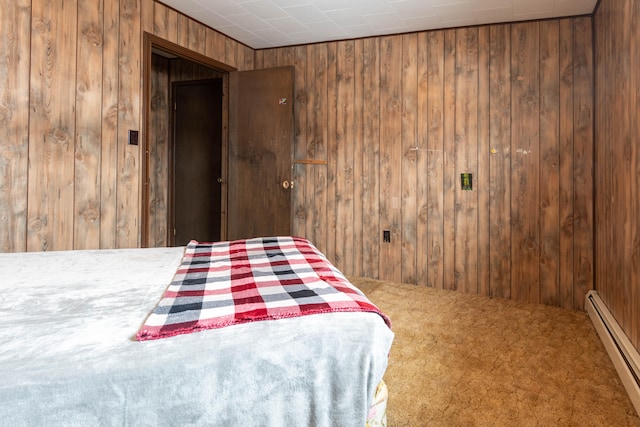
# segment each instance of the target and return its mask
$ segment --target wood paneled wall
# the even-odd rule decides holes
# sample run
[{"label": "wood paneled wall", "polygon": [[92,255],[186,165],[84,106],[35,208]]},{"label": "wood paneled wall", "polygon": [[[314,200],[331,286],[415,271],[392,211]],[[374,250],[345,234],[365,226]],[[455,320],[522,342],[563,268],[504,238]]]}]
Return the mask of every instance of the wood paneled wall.
[{"label": "wood paneled wall", "polygon": [[143,32],[150,33],[239,69],[253,69],[254,54],[253,50],[153,0],[132,1],[122,0],[0,0],[0,83],[0,252],[97,248],[135,247],[140,245],[140,146],[127,145],[128,130],[142,130],[142,82],[141,75]]},{"label": "wood paneled wall", "polygon": [[[593,106],[591,19],[577,18],[445,30],[255,51],[154,1],[97,0],[86,2],[63,0],[0,0],[0,57],[9,59],[0,63],[0,251],[130,247],[140,246],[140,148],[127,145],[128,129],[142,129],[141,36],[145,31],[239,69],[285,65],[296,67],[296,158],[326,160],[328,164],[296,164],[294,233],[311,238],[346,273],[578,308],[586,291],[593,286],[592,110]],[[474,191],[460,190],[460,173],[473,173]],[[382,230],[390,230],[391,243],[382,243]]]},{"label": "wood paneled wall", "polygon": [[602,0],[595,14],[594,21],[596,35],[595,39],[596,91],[596,214],[596,289],[614,316],[636,348],[640,349],[640,188],[637,181],[640,174],[640,125],[638,104],[640,100],[640,79],[638,72],[640,65],[640,0]]},{"label": "wood paneled wall", "polygon": [[[290,65],[296,68],[295,158],[325,160],[328,164],[297,164],[295,168],[294,233],[309,238],[348,275],[358,275],[578,309],[582,309],[586,292],[593,288],[593,71],[591,18],[575,18],[444,30],[256,51],[255,68]],[[473,191],[461,190],[461,173],[473,173]],[[390,230],[391,243],[382,243],[383,230]]]}]

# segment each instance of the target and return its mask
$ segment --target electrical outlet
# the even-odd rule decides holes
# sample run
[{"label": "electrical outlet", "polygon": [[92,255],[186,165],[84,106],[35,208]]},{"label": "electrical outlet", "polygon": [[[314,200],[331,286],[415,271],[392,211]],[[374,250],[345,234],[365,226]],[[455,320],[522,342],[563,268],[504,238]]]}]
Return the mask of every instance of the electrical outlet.
[{"label": "electrical outlet", "polygon": [[392,242],[391,241],[391,237],[390,230],[383,230],[383,242],[388,243]]}]

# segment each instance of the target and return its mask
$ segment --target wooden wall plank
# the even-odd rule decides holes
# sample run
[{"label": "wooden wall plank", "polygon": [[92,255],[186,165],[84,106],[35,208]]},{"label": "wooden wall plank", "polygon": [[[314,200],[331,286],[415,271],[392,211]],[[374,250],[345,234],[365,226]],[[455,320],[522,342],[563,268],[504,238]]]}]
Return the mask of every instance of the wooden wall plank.
[{"label": "wooden wall plank", "polygon": [[120,8],[119,44],[118,129],[117,222],[116,227],[118,247],[138,247],[140,243],[139,226],[140,215],[139,196],[139,165],[140,159],[139,146],[127,144],[129,130],[140,130],[141,126],[140,120],[141,106],[140,98],[141,78],[141,43],[139,43],[140,25],[140,8],[138,3],[123,1]]},{"label": "wooden wall plank", "polygon": [[255,57],[253,49],[247,46],[242,45],[238,48],[245,52],[244,53],[244,63],[239,65],[240,66],[239,70],[243,71],[246,70],[253,70],[254,68]]},{"label": "wooden wall plank", "polygon": [[559,306],[569,309],[573,308],[573,217],[573,194],[574,190],[573,179],[573,67],[573,21],[569,19],[562,19],[559,24],[560,28],[559,65],[560,80],[559,91],[559,121],[560,125],[559,132],[559,214],[560,227],[559,240],[559,282],[561,286],[559,290]]},{"label": "wooden wall plank", "polygon": [[402,233],[401,212],[401,193],[402,155],[402,36],[388,36],[381,39],[380,48],[380,109],[385,112],[384,119],[380,121],[380,216],[381,238],[383,230],[388,230],[390,234],[390,242],[382,244],[380,251],[380,278],[384,280],[401,281],[401,237]]},{"label": "wooden wall plank", "polygon": [[167,246],[170,240],[167,227],[169,219],[168,187],[169,183],[169,101],[170,97],[169,60],[158,55],[152,55],[151,83],[151,113],[149,129],[149,174],[150,178],[149,191],[149,247],[160,247]]},{"label": "wooden wall plank", "polygon": [[446,157],[444,149],[444,127],[445,107],[444,103],[445,59],[445,33],[441,31],[428,32],[427,39],[427,91],[427,119],[428,127],[427,142],[427,174],[428,178],[427,193],[427,255],[428,265],[426,286],[442,289],[444,285],[444,251],[446,246],[444,238],[444,172]]},{"label": "wooden wall plank", "polygon": [[560,183],[559,179],[560,155],[559,107],[560,103],[559,73],[560,61],[559,51],[560,37],[558,20],[540,22],[540,218],[539,222],[540,226],[540,302],[550,305],[560,305],[560,283],[559,258],[560,250],[559,209]]},{"label": "wooden wall plank", "polygon": [[490,226],[490,286],[489,295],[508,298],[511,296],[511,234],[510,199],[511,137],[511,40],[510,35],[511,27],[507,25],[491,25],[490,30],[490,136],[491,154],[489,167],[490,181],[490,204],[489,208]]},{"label": "wooden wall plank", "polygon": [[262,67],[264,68],[268,68],[277,67],[278,65],[278,60],[277,49],[268,49],[263,51],[264,52],[263,57],[263,63]]},{"label": "wooden wall plank", "polygon": [[[613,222],[611,218],[611,200],[613,196],[611,190],[611,175],[612,168],[611,153],[615,145],[602,143],[611,135],[610,131],[612,120],[609,119],[608,114],[603,108],[596,108],[596,146],[595,161],[597,166],[595,188],[596,199],[595,216],[596,243],[594,247],[595,251],[596,269],[595,286],[599,294],[612,312],[612,300],[608,294],[610,290],[609,282],[612,269],[602,263],[604,247],[597,246],[612,243]],[[599,34],[594,39],[594,50],[596,66],[596,79],[600,78],[610,72],[611,56],[611,50],[609,44],[611,37],[611,28],[609,16],[610,3],[602,3],[594,16],[594,27]],[[611,85],[596,84],[595,103],[604,102],[610,95]],[[568,21],[560,28],[569,28],[571,32],[569,46],[573,47],[573,21]],[[566,299],[573,305],[573,297],[571,293]],[[573,253],[567,263],[573,264]],[[573,80],[573,72],[566,74],[571,76],[571,83]],[[607,250],[611,254],[612,247]],[[573,111],[573,105],[569,111]]]},{"label": "wooden wall plank", "polygon": [[[595,199],[594,219],[595,239],[594,249],[595,271],[595,280],[594,287],[598,288],[601,283],[605,283],[606,271],[601,266],[599,258],[607,251],[597,245],[607,241],[607,232],[611,221],[607,221],[608,207],[607,199],[610,195],[603,191],[609,187],[606,179],[608,167],[605,144],[600,143],[604,137],[605,114],[602,108],[595,108],[595,148],[594,161],[596,166],[594,171],[595,179],[594,185]],[[607,59],[606,50],[602,48],[607,34],[603,26],[602,10],[607,7],[601,5],[593,18],[593,25],[597,35],[593,39],[594,45],[595,79],[603,75],[606,70],[605,64]],[[573,28],[569,20],[561,20],[561,53],[563,50],[565,28]],[[604,91],[601,85],[595,84],[595,90],[594,103],[602,100]],[[604,293],[598,289],[599,294],[603,301],[607,301],[606,288]],[[564,70],[563,68],[561,84],[561,102],[562,104],[562,89],[564,82]],[[565,259],[562,250],[563,234],[561,237],[561,263]],[[563,304],[568,299],[563,296]],[[596,32],[599,27],[602,33]],[[561,104],[561,112],[565,111]],[[561,195],[561,202],[565,196]],[[561,134],[561,143],[563,138]],[[564,235],[564,227],[562,229]]]},{"label": "wooden wall plank", "polygon": [[[75,120],[74,113],[76,78],[76,47],[77,5],[74,1],[50,0],[33,1],[32,13],[29,136],[34,143],[29,143],[28,220],[27,251],[66,249],[73,247],[74,149]],[[67,14],[52,12],[67,10]]]},{"label": "wooden wall plank", "polygon": [[255,69],[259,69],[264,68],[264,50],[254,51],[254,65]]},{"label": "wooden wall plank", "polygon": [[154,34],[163,38],[173,43],[178,43],[178,12],[175,10],[170,8],[159,2],[154,2]]},{"label": "wooden wall plank", "polygon": [[[317,125],[315,117],[316,111],[316,104],[318,95],[314,89],[317,85],[316,80],[316,52],[315,45],[304,46],[306,62],[305,75],[305,88],[306,100],[305,104],[306,134],[304,147],[300,144],[299,149],[296,153],[296,158],[315,159],[315,148],[317,140],[317,132],[320,127]],[[313,242],[315,239],[314,227],[315,215],[315,179],[317,166],[310,168],[304,164],[297,167],[303,169],[304,177],[304,191],[304,197],[300,200],[298,209],[304,209],[304,226],[301,225],[304,231],[302,235]],[[327,167],[322,164],[321,167]]]},{"label": "wooden wall plank", "polygon": [[381,231],[379,210],[380,200],[380,171],[379,167],[380,145],[380,38],[366,38],[363,43],[363,82],[364,88],[362,112],[363,118],[363,128],[364,145],[363,149],[362,184],[363,214],[363,237],[363,269],[362,274],[367,277],[378,278],[380,262],[379,256],[380,252]]},{"label": "wooden wall plank", "polygon": [[244,70],[245,64],[247,62],[245,56],[246,52],[243,45],[239,43],[237,43],[235,47],[236,51],[236,68],[239,70]]},{"label": "wooden wall plank", "polygon": [[539,41],[539,22],[512,24],[511,54],[512,84],[511,201],[512,242],[511,247],[512,268],[511,275],[513,297],[536,304],[540,299],[539,258],[539,228],[537,223],[539,207]]},{"label": "wooden wall plank", "polygon": [[455,230],[454,257],[454,288],[470,293],[478,293],[478,262],[477,258],[478,250],[478,189],[469,191],[461,189],[460,177],[462,173],[471,173],[477,180],[478,156],[478,126],[477,122],[478,114],[478,27],[468,27],[456,30],[456,48],[455,59],[456,63],[455,80],[455,133],[454,137],[455,147],[455,193],[454,226]]},{"label": "wooden wall plank", "polygon": [[[314,93],[314,101],[313,110],[314,124],[313,149],[314,159],[328,161],[327,149],[328,145],[328,89],[329,85],[328,74],[328,63],[329,53],[327,44],[313,46],[313,52],[315,64],[315,76],[314,81],[316,85],[311,89]],[[327,247],[327,236],[328,206],[327,202],[328,194],[328,167],[315,167],[314,171],[315,175],[314,179],[313,228],[313,242],[323,252]]]},{"label": "wooden wall plank", "polygon": [[[167,31],[167,40],[174,43],[178,43],[178,19],[179,13],[173,9],[169,9],[167,13],[167,20],[166,25]],[[156,1],[156,6],[158,3]]]},{"label": "wooden wall plank", "polygon": [[224,63],[233,67],[237,68],[238,64],[237,54],[237,50],[236,48],[237,42],[231,39],[225,38],[225,52]]},{"label": "wooden wall plank", "polygon": [[31,0],[0,0],[0,55],[3,59],[0,63],[0,240],[0,252],[21,252],[27,249],[26,237],[27,233],[27,191],[29,140],[28,134],[29,122],[29,105],[30,61],[29,48],[31,28]]},{"label": "wooden wall plank", "polygon": [[[575,128],[574,153],[574,178],[575,182],[574,199],[574,267],[575,275],[574,308],[581,308],[584,304],[584,297],[589,290],[593,288],[593,150],[593,60],[591,47],[588,43],[592,38],[592,26],[589,18],[577,18],[574,22],[574,121]],[[637,120],[637,116],[629,120],[630,124]]]},{"label": "wooden wall plank", "polygon": [[353,269],[351,274],[354,276],[362,276],[363,266],[363,217],[369,213],[363,212],[362,184],[363,186],[362,165],[363,159],[361,153],[363,153],[364,138],[363,117],[364,89],[363,85],[364,81],[363,57],[364,41],[363,39],[354,40],[353,61],[353,66],[354,70],[353,75],[354,98],[353,113],[353,140],[352,149],[349,153],[352,159],[353,167],[353,219],[352,219],[354,238],[353,257]]},{"label": "wooden wall plank", "polygon": [[[605,146],[605,156],[607,164],[607,169],[605,174],[606,185],[597,189],[601,192],[607,192],[609,196],[605,203],[607,214],[607,222],[606,239],[601,242],[606,244],[613,260],[618,260],[616,243],[619,239],[615,238],[614,230],[617,223],[613,214],[618,210],[616,205],[619,201],[614,191],[614,183],[616,178],[613,173],[617,168],[614,153],[619,151],[619,139],[616,133],[620,128],[614,124],[613,116],[617,118],[616,114],[605,116],[603,121],[598,124],[598,128],[605,130],[598,144]],[[605,17],[605,26],[602,30],[607,32],[604,46],[600,48],[605,50],[608,54],[606,63],[607,67],[606,73],[601,74],[598,78],[605,76],[614,75],[615,67],[619,62],[617,59],[621,46],[613,52],[614,29],[618,28],[624,23],[613,20],[614,13],[611,6],[605,3],[599,11],[607,8],[611,9]],[[606,273],[605,279],[596,284],[598,291],[602,293],[604,300],[608,305],[613,314],[617,317],[618,310],[616,306],[620,300],[615,294],[615,290],[619,287],[616,276],[618,269],[600,262],[598,269]],[[608,110],[613,111],[622,94],[618,86],[618,79],[611,79],[607,88],[603,83],[597,86],[605,88],[602,95],[596,98],[596,102],[607,102]],[[616,141],[616,147],[612,144],[606,144],[605,141]]]},{"label": "wooden wall plank", "polygon": [[[622,295],[621,318],[623,325],[630,326],[631,305],[627,303],[631,297],[631,283],[633,237],[632,232],[633,183],[625,181],[618,183],[623,207],[623,220],[624,228],[622,240],[622,265],[620,270],[621,286],[618,292]],[[622,96],[622,103],[620,113],[622,152],[622,161],[624,176],[631,177],[634,171],[633,166],[634,139],[633,134],[634,130],[633,121],[638,119],[630,113],[636,109],[633,105],[635,99],[630,92]],[[622,11],[626,24],[620,28],[621,36],[625,43],[625,50],[632,54],[631,37],[632,32],[631,21],[632,1],[627,0],[622,3]],[[631,54],[620,63],[624,80],[630,83],[633,75],[636,71],[631,69],[632,65]],[[582,156],[583,147],[577,147],[581,144],[580,137],[576,132],[576,149],[574,153],[576,161],[576,174],[585,174],[578,163],[578,158]],[[576,68],[573,73],[582,73],[585,71],[578,69],[585,66],[581,59],[582,52],[576,52]],[[582,23],[574,22],[574,35],[576,39],[582,37]],[[578,121],[578,115],[584,116],[581,106],[574,104],[574,119]],[[576,225],[582,217],[580,209],[576,203]],[[622,84],[623,79],[620,79],[621,88],[629,88],[628,84]],[[585,237],[576,232],[576,239]],[[576,94],[576,102],[581,95],[581,94]],[[576,278],[576,286],[579,282],[581,278]],[[577,180],[576,184],[580,186],[581,182]],[[576,122],[576,127],[582,126]]]},{"label": "wooden wall plank", "polygon": [[[118,159],[117,152],[119,66],[118,67],[119,43],[118,37],[103,37],[102,108],[101,152],[100,181],[100,248],[108,249],[117,247],[116,234],[116,222]],[[104,20],[103,24],[104,34],[118,34],[120,22],[119,17],[119,2],[106,1],[104,5]]]},{"label": "wooden wall plank", "polygon": [[175,43],[175,40],[169,40],[168,36],[169,32],[168,27],[167,29],[169,8],[163,4],[153,1],[153,29],[152,34],[156,35],[164,39],[171,41]]},{"label": "wooden wall plank", "polygon": [[277,55],[277,62],[278,66],[283,66],[294,65],[295,59],[295,51],[293,47],[289,46],[290,47],[284,47],[276,49]]},{"label": "wooden wall plank", "polygon": [[[623,67],[627,59],[626,54],[628,50],[627,40],[623,37],[622,29],[627,22],[614,22],[612,12],[611,31],[611,40],[608,49],[617,51],[610,57],[613,62],[606,77],[613,80],[609,89],[612,93],[607,96],[608,106],[616,120],[616,125],[607,129],[606,138],[610,141],[615,141],[616,147],[611,149],[611,167],[616,169],[616,173],[612,174],[610,187],[605,190],[611,192],[611,220],[613,225],[611,231],[611,239],[606,242],[611,252],[611,266],[604,268],[609,270],[608,282],[604,287],[611,293],[606,301],[610,302],[610,309],[620,324],[623,324],[624,300],[623,292],[625,285],[623,277],[625,269],[624,248],[624,238],[626,231],[624,227],[616,226],[618,224],[625,225],[625,218],[628,214],[625,209],[624,185],[620,179],[627,176],[624,159],[624,144],[623,133],[628,132],[628,128],[623,128],[624,101],[627,94],[623,86],[628,77]],[[622,11],[619,7],[615,13],[622,15]],[[620,46],[615,46],[616,41]],[[623,57],[622,52],[626,52]],[[614,92],[618,96],[613,96]],[[574,33],[576,29],[574,24]]]},{"label": "wooden wall plank", "polygon": [[456,188],[459,188],[459,174],[456,178],[457,171],[456,164],[455,124],[456,110],[455,89],[456,61],[456,30],[444,30],[444,56],[443,103],[443,155],[444,159],[443,178],[443,242],[443,289],[454,290],[456,285],[455,267],[455,218]]},{"label": "wooden wall plank", "polygon": [[324,251],[330,260],[335,260],[336,250],[336,242],[337,222],[336,218],[337,166],[337,145],[336,136],[338,107],[337,102],[337,44],[333,42],[327,45],[326,92],[327,90],[326,109],[327,114],[326,121],[327,132],[326,147],[327,172],[326,179],[326,239]]},{"label": "wooden wall plank", "polygon": [[186,16],[178,12],[176,24],[177,25],[176,29],[177,33],[177,44],[181,46],[187,47],[189,44],[189,31],[190,19]]},{"label": "wooden wall plank", "polygon": [[206,27],[202,24],[189,18],[188,27],[188,43],[186,47],[191,50],[197,52],[201,54],[206,54]]},{"label": "wooden wall plank", "polygon": [[[141,28],[142,34],[147,33],[152,34],[154,33],[155,13],[155,0],[141,0]],[[143,43],[143,38],[140,42]]]},{"label": "wooden wall plank", "polygon": [[[612,206],[612,217],[616,223],[623,226],[614,226],[613,233],[613,248],[615,270],[612,279],[616,285],[613,289],[614,301],[614,311],[620,324],[625,325],[625,307],[627,299],[626,290],[627,286],[628,258],[625,243],[629,218],[632,213],[628,210],[625,177],[629,176],[627,157],[630,144],[629,137],[630,130],[628,120],[625,114],[628,101],[626,83],[629,79],[628,56],[621,56],[614,66],[612,75],[615,80],[616,92],[622,95],[615,98],[612,108],[613,113],[618,119],[618,126],[611,129],[610,138],[618,143],[617,149],[613,150],[613,157],[615,166],[618,171],[612,179],[614,202]],[[625,16],[623,24],[615,30],[615,39],[620,41],[620,52],[629,52],[628,29],[628,21]],[[574,213],[574,232],[576,218],[578,214],[575,206]],[[574,250],[574,270],[577,257],[576,253],[578,249]],[[574,45],[577,38],[575,34],[577,30],[574,22]],[[577,107],[574,101],[574,121]],[[624,17],[624,9],[619,11]],[[579,144],[576,136],[575,145]],[[625,6],[626,0],[621,6]],[[617,47],[611,46],[612,50]],[[575,282],[579,281],[576,276]]]},{"label": "wooden wall plank", "polygon": [[478,283],[477,288],[480,295],[490,295],[491,284],[490,279],[490,206],[490,124],[491,120],[490,111],[490,26],[483,26],[478,29],[478,103],[477,128],[478,132],[477,141],[478,145],[477,156],[477,167],[478,219],[477,233],[478,251]]},{"label": "wooden wall plank", "polygon": [[224,62],[225,56],[225,38],[218,32],[212,29],[208,28],[206,30],[206,45],[205,54],[209,57],[215,60],[220,62]]},{"label": "wooden wall plank", "polygon": [[417,93],[416,118],[417,122],[416,131],[416,146],[418,150],[416,162],[416,169],[417,179],[415,191],[416,205],[416,284],[423,286],[428,285],[429,263],[429,228],[429,184],[431,179],[429,166],[429,162],[431,154],[428,147],[429,140],[428,136],[429,130],[429,40],[427,31],[417,34],[417,56],[416,60],[417,74]]},{"label": "wooden wall plank", "polygon": [[418,47],[417,33],[402,35],[402,99],[401,122],[401,146],[402,150],[401,167],[401,239],[401,282],[417,284],[416,272],[417,268],[417,195],[416,190],[418,183],[417,161],[419,154],[419,146],[417,132],[418,83],[418,69],[417,65]]},{"label": "wooden wall plank", "polygon": [[100,181],[102,111],[95,105],[101,105],[102,93],[102,85],[103,19],[102,2],[78,2],[77,50],[77,74],[75,108],[76,113],[74,206],[74,249],[86,249],[99,247],[100,241]]},{"label": "wooden wall plank", "polygon": [[[640,301],[640,288],[635,278],[640,277],[640,224],[636,221],[632,221],[630,233],[631,239],[630,245],[631,251],[631,270],[630,274],[632,282],[628,284],[630,288],[630,301]],[[640,70],[640,45],[638,41],[640,37],[639,21],[640,13],[640,4],[637,0],[632,6],[629,14],[631,21],[629,26],[631,30],[630,41],[630,49],[631,53],[630,64],[632,70]],[[640,307],[629,304],[629,323],[626,329],[628,337],[640,350]],[[638,106],[640,99],[640,78],[637,72],[632,72],[630,87],[636,88],[631,93],[631,100],[629,108],[630,117],[637,118],[639,113]],[[636,144],[632,144],[631,171],[633,176],[640,176],[640,151]],[[640,212],[640,200],[638,196],[640,189],[636,180],[631,180],[631,187],[630,192],[633,196],[631,200],[633,212]],[[636,126],[634,134],[640,136],[640,120],[632,120],[632,128],[634,121]]]},{"label": "wooden wall plank", "polygon": [[[293,155],[295,159],[307,159],[307,143],[308,139],[307,124],[307,88],[312,86],[307,84],[307,50],[305,46],[295,48],[294,55],[294,101],[294,145]],[[306,237],[306,231],[308,212],[307,197],[307,172],[308,166],[303,164],[295,164],[292,178],[295,183],[292,202],[293,215],[292,234],[299,236]]]},{"label": "wooden wall plank", "polygon": [[354,213],[354,130],[355,121],[354,102],[355,97],[354,84],[354,41],[342,41],[337,43],[336,62],[336,125],[335,139],[336,147],[336,192],[335,201],[336,229],[335,252],[334,259],[338,267],[347,275],[353,275],[355,270],[353,265],[355,244]]}]

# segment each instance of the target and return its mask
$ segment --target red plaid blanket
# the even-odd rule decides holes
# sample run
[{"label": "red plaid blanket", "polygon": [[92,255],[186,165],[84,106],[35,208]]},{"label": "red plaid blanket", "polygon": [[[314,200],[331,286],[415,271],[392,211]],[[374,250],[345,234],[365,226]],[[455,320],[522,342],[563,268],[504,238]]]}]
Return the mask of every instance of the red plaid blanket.
[{"label": "red plaid blanket", "polygon": [[335,268],[319,250],[305,239],[292,237],[271,237],[215,243],[200,243],[193,241],[188,244],[182,262],[164,295],[137,334],[137,340],[148,340],[260,320],[286,318],[317,313],[365,311],[379,313],[390,328],[390,320]]}]

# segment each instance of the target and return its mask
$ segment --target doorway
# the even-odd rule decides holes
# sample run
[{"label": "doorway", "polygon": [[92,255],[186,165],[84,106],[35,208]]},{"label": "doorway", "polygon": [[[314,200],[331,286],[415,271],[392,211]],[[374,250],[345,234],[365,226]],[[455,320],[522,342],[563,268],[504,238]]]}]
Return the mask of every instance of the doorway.
[{"label": "doorway", "polygon": [[[221,173],[208,180],[218,184],[218,178],[223,178],[220,184],[221,218],[213,220],[220,224],[220,240],[228,240],[232,234],[236,238],[289,234],[291,225],[291,190],[294,184],[291,178],[293,156],[271,148],[283,144],[293,148],[293,80],[291,76],[277,83],[288,82],[276,91],[266,92],[268,104],[254,113],[253,108],[261,103],[256,96],[241,97],[238,89],[249,85],[237,83],[250,76],[230,66],[146,32],[143,35],[143,130],[140,149],[144,159],[141,163],[141,229],[140,241],[142,247],[156,247],[185,244],[184,239],[215,240],[193,236],[189,233],[174,238],[172,206],[181,209],[199,196],[193,194],[184,201],[169,199],[177,196],[178,190],[173,190],[172,166],[173,149],[170,143],[174,129],[170,123],[170,89],[166,89],[166,100],[158,95],[157,87],[171,88],[172,80],[156,69],[153,59],[159,55],[171,63],[177,58],[184,68],[176,72],[192,75],[188,80],[207,79],[212,75],[193,75],[194,69],[214,71],[222,80],[222,124]],[[241,180],[248,170],[241,164],[250,163],[257,179]],[[260,230],[251,228],[254,223],[266,223],[269,227]],[[256,84],[262,72],[252,73],[250,83]],[[256,87],[273,87],[274,82],[268,79]],[[275,167],[259,160],[272,158],[276,161]],[[276,171],[271,180],[263,179],[269,171]],[[244,207],[235,202],[241,198],[249,203]],[[260,118],[265,127],[257,126],[256,118]],[[234,90],[230,89],[230,80],[236,81]],[[277,118],[283,114],[290,117],[283,121]],[[240,131],[231,136],[229,127]],[[234,155],[230,155],[229,148],[234,147]],[[275,191],[285,194],[279,194],[276,203]],[[259,91],[249,91],[255,96]],[[281,122],[290,124],[283,128]],[[282,222],[283,227],[273,226]],[[257,200],[265,202],[258,206]],[[241,119],[239,112],[245,113]],[[250,228],[241,230],[239,226]],[[170,76],[175,76],[173,69]]]},{"label": "doorway", "polygon": [[[174,236],[174,214],[181,211],[174,209],[175,199],[174,182],[173,105],[172,91],[174,82],[197,81],[216,79],[221,82],[222,102],[222,109],[220,121],[222,129],[214,133],[221,134],[220,163],[221,171],[217,171],[213,181],[220,191],[220,208],[216,209],[220,217],[213,220],[218,226],[215,234],[196,233],[188,238],[203,240],[225,239],[227,219],[227,190],[226,186],[228,146],[228,133],[226,129],[228,118],[228,73],[234,71],[234,68],[163,39],[145,32],[143,51],[143,101],[144,107],[141,152],[144,156],[141,163],[141,170],[143,187],[141,193],[141,234],[140,239],[142,247],[163,247],[180,244],[184,237]],[[216,181],[221,177],[226,179],[221,185]],[[185,205],[177,199],[178,205]]]},{"label": "doorway", "polygon": [[170,241],[170,246],[185,245],[192,239],[206,242],[219,241],[221,236],[221,221],[222,199],[221,193],[222,175],[222,127],[223,82],[221,78],[172,82],[172,95],[171,99],[172,113],[172,155],[170,161],[172,165],[171,206],[171,223],[170,227],[173,231]]}]

